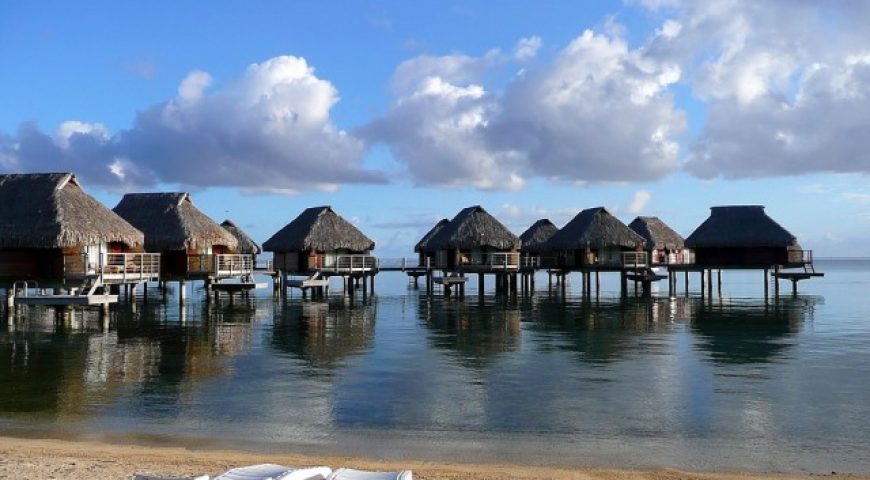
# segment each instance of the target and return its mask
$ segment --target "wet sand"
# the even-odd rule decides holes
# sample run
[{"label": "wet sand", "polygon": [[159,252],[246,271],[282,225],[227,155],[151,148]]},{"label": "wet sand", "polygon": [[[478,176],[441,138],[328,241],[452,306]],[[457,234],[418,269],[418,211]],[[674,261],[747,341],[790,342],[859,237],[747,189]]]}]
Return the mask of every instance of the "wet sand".
[{"label": "wet sand", "polygon": [[83,479],[130,479],[135,472],[156,475],[214,475],[233,467],[261,463],[274,463],[297,467],[325,465],[334,468],[343,466],[367,470],[413,470],[415,479],[581,479],[614,480],[660,480],[683,479],[716,480],[806,479],[823,477],[835,479],[870,479],[870,475],[835,474],[825,475],[764,474],[732,472],[688,472],[669,469],[647,470],[599,469],[579,467],[514,465],[508,464],[465,464],[439,463],[409,460],[400,462],[335,456],[310,456],[291,453],[269,454],[222,450],[201,450],[178,447],[146,446],[128,444],[116,445],[106,443],[52,439],[29,439],[0,437],[0,478]]}]

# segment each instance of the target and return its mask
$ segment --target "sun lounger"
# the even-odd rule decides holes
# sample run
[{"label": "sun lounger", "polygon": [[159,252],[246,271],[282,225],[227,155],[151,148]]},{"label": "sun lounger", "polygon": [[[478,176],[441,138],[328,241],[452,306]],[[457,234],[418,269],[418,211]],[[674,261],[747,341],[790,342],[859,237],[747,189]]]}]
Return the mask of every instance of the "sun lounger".
[{"label": "sun lounger", "polygon": [[412,480],[412,471],[381,472],[371,472],[344,468],[340,468],[327,477],[327,480]]},{"label": "sun lounger", "polygon": [[324,480],[332,473],[331,469],[327,467],[319,467],[296,469],[274,464],[261,464],[251,466],[234,468],[214,478],[214,480]]},{"label": "sun lounger", "polygon": [[188,477],[166,476],[158,476],[142,474],[134,474],[133,480],[209,480],[210,477],[208,475],[204,475],[195,477]]}]

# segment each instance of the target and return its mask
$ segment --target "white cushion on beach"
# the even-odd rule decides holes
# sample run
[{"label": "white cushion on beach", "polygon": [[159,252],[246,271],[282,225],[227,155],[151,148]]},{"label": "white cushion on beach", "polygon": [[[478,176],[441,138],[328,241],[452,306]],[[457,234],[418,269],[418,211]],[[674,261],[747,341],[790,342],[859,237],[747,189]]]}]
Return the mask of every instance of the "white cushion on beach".
[{"label": "white cushion on beach", "polygon": [[327,467],[319,467],[296,469],[284,466],[273,464],[262,464],[231,469],[215,478],[215,480],[324,480],[332,473],[331,469]]},{"label": "white cushion on beach", "polygon": [[381,472],[371,472],[344,468],[340,468],[327,477],[327,480],[412,480],[412,471]]}]

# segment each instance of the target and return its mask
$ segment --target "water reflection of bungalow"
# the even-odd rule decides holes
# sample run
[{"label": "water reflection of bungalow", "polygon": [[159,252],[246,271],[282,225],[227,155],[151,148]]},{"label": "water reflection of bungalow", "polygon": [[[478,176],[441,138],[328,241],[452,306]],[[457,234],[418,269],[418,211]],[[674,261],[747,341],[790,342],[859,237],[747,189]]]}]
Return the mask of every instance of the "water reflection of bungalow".
[{"label": "water reflection of bungalow", "polygon": [[16,174],[0,175],[0,258],[0,283],[10,287],[16,281],[27,281],[42,288],[54,288],[92,290],[102,285],[115,284],[133,284],[156,279],[159,272],[159,257],[142,253],[144,240],[142,232],[84,192],[75,176],[70,173],[45,173],[41,174]]},{"label": "water reflection of bungalow", "polygon": [[67,404],[68,394],[72,391],[79,390],[83,387],[74,388],[75,381],[81,382],[87,351],[87,336],[83,334],[66,335],[59,332],[35,335],[23,333],[12,333],[6,342],[0,342],[0,379],[3,385],[3,393],[0,397],[0,411],[6,414],[19,413],[51,417],[64,415],[63,409],[78,405]]},{"label": "water reflection of bungalow", "polygon": [[161,280],[203,280],[207,281],[246,276],[252,274],[252,260],[250,255],[236,254],[238,243],[235,237],[194,206],[188,193],[131,193],[124,196],[114,211],[145,233],[145,249],[150,252],[161,252]]},{"label": "water reflection of bungalow", "polygon": [[697,336],[699,348],[709,353],[711,360],[718,364],[767,363],[786,353],[797,340],[793,338],[799,333],[804,322],[812,313],[816,299],[812,297],[806,296],[783,300],[777,308],[771,308],[762,304],[712,304],[708,302],[699,302],[691,317],[691,331]]},{"label": "water reflection of bungalow", "polygon": [[[352,288],[354,280],[362,279],[364,288],[367,277],[371,279],[372,283],[377,270],[377,260],[370,252],[374,249],[375,243],[352,224],[333,211],[329,205],[307,209],[276,233],[263,244],[263,250],[273,252],[273,265],[283,282],[282,292],[286,292],[286,286],[294,286],[304,289],[309,288],[323,288],[327,285],[324,279],[333,276],[341,276],[348,280],[345,284]],[[289,275],[309,277],[305,280],[288,284],[285,277]]]},{"label": "water reflection of bungalow", "polygon": [[227,218],[220,225],[234,236],[238,242],[237,251],[241,254],[250,255],[254,265],[256,265],[256,256],[262,252],[260,245],[255,242],[251,237],[233,222]]},{"label": "water reflection of bungalow", "polygon": [[419,311],[423,314],[426,328],[430,331],[429,340],[433,346],[451,351],[461,364],[473,368],[483,368],[502,354],[518,350],[521,337],[521,317],[519,309],[497,305],[474,306],[461,302],[449,302],[438,299],[420,298]]},{"label": "water reflection of bungalow", "polygon": [[331,370],[340,367],[346,359],[359,355],[372,347],[374,339],[375,313],[372,306],[349,306],[342,303],[332,301],[328,303],[318,303],[304,302],[291,304],[276,314],[272,331],[272,347],[279,351],[288,353],[307,362],[313,367]]},{"label": "water reflection of bungalow", "polygon": [[669,329],[669,322],[662,320],[672,316],[671,310],[686,308],[682,305],[690,299],[677,299],[673,302],[667,301],[625,299],[589,304],[576,305],[572,308],[566,308],[565,302],[546,299],[537,304],[533,322],[526,325],[530,332],[555,332],[561,334],[563,342],[557,343],[556,348],[577,352],[582,360],[594,363],[609,363],[619,360],[640,348],[642,336],[648,333]]},{"label": "water reflection of bungalow", "polygon": [[442,219],[426,233],[415,246],[414,250],[418,255],[418,266],[427,268],[436,266],[436,255],[437,251],[432,248],[428,245],[429,241],[443,228],[449,223],[449,219]]},{"label": "water reflection of bungalow", "polygon": [[691,251],[685,248],[683,237],[658,218],[649,216],[639,216],[627,226],[645,239],[645,250],[648,256],[650,265],[654,266],[670,264],[688,264],[693,263]]},{"label": "water reflection of bungalow", "polygon": [[546,253],[546,242],[560,230],[548,219],[540,219],[532,225],[520,235],[521,245],[521,252],[525,260],[523,262],[524,266],[535,268],[552,266],[552,262],[544,261],[542,254]]},{"label": "water reflection of bungalow", "polygon": [[558,265],[564,269],[619,270],[624,269],[626,264],[636,265],[645,263],[645,256],[636,255],[643,250],[644,239],[612,215],[603,207],[584,209],[546,242],[547,249],[558,254]]}]

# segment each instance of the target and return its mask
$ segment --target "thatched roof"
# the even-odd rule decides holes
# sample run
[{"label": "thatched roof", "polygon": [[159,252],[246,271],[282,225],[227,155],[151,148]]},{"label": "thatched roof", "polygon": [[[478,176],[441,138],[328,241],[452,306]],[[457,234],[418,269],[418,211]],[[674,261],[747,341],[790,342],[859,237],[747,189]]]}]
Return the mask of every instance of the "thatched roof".
[{"label": "thatched roof", "polygon": [[206,248],[210,246],[221,245],[234,250],[239,245],[235,237],[194,206],[188,193],[127,193],[113,210],[145,234],[145,250],[152,252]]},{"label": "thatched roof", "polygon": [[685,244],[688,248],[721,247],[782,247],[797,246],[797,238],[764,213],[764,207],[759,205],[746,205],[744,206],[721,206],[711,207],[711,215],[686,239]]},{"label": "thatched roof", "polygon": [[548,240],[545,246],[549,249],[556,250],[568,250],[583,249],[587,247],[595,249],[601,249],[609,247],[618,247],[633,248],[644,243],[644,239],[611,214],[603,207],[597,207],[583,210]]},{"label": "thatched roof", "polygon": [[449,223],[449,219],[441,219],[438,223],[429,230],[414,247],[414,251],[418,253],[427,252],[433,252],[434,250],[428,248],[428,244],[429,240],[437,234],[443,227]]},{"label": "thatched roof", "polygon": [[0,248],[59,248],[92,245],[111,242],[122,242],[130,247],[141,246],[145,241],[141,232],[82,190],[78,181],[72,173],[40,173],[36,174],[0,174]]},{"label": "thatched roof", "polygon": [[375,246],[374,242],[349,222],[337,214],[328,206],[307,208],[299,216],[276,233],[262,245],[264,250],[274,252],[313,251],[323,251],[348,250],[354,252],[364,252],[372,250]]},{"label": "thatched roof", "polygon": [[657,217],[647,216],[638,216],[629,225],[630,228],[644,238],[648,249],[654,248],[671,250],[684,248],[684,238]]},{"label": "thatched roof", "polygon": [[238,243],[238,252],[242,254],[257,254],[262,253],[261,247],[249,236],[240,228],[227,218],[226,220],[219,225],[232,234],[236,239]]},{"label": "thatched roof", "polygon": [[522,243],[522,250],[530,252],[535,252],[540,251],[543,244],[559,230],[549,219],[539,219],[524,232],[519,236]]},{"label": "thatched roof", "polygon": [[480,206],[472,206],[462,210],[446,225],[427,242],[427,248],[431,250],[462,249],[470,249],[482,247],[488,247],[501,250],[507,250],[520,247],[520,240],[503,225]]}]

